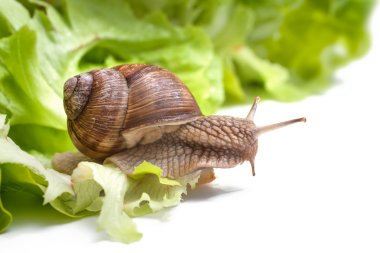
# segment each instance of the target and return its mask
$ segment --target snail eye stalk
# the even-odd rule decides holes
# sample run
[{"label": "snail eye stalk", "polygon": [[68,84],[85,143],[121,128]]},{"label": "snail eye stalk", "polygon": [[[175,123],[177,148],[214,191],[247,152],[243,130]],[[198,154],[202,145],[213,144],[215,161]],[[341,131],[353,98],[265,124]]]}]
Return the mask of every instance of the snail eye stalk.
[{"label": "snail eye stalk", "polygon": [[258,97],[257,95],[252,106],[246,118],[248,120],[249,120],[253,121],[255,113],[256,113],[257,105],[259,103],[260,99],[259,95]]}]

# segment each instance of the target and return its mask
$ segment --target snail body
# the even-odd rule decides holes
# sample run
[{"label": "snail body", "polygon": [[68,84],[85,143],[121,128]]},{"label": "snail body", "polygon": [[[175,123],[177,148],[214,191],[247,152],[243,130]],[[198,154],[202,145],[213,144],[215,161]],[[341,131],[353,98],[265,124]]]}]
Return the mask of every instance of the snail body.
[{"label": "snail body", "polygon": [[254,175],[254,161],[258,146],[258,137],[261,133],[297,122],[305,121],[305,117],[262,127],[256,127],[253,120],[259,98],[257,97],[246,119],[227,116],[203,116],[193,96],[180,79],[167,70],[152,65],[138,64],[129,64],[107,69],[94,70],[71,78],[64,85],[64,104],[66,113],[68,117],[68,132],[74,144],[85,157],[109,164],[114,164],[127,174],[133,173],[135,167],[143,161],[147,161],[160,167],[163,171],[163,177],[176,178],[187,175],[199,170],[212,174],[212,168],[230,168],[249,160]]},{"label": "snail body", "polygon": [[164,134],[161,139],[149,144],[136,146],[135,148],[125,150],[107,158],[104,162],[114,164],[127,174],[133,173],[133,168],[145,160],[162,168],[164,177],[173,178],[177,178],[191,173],[200,169],[209,168],[227,168],[235,166],[253,158],[256,154],[257,150],[257,139],[255,135],[254,126],[253,122],[233,117],[225,116],[207,116],[195,120],[182,125],[175,132]]}]

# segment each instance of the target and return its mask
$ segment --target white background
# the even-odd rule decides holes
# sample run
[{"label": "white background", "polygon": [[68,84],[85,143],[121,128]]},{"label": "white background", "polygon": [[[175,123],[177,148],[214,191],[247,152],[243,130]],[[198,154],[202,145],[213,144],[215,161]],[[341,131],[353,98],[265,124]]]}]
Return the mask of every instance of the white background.
[{"label": "white background", "polygon": [[[372,18],[373,46],[368,55],[338,72],[336,85],[324,93],[297,103],[285,104],[265,101],[260,104],[254,121],[260,125],[302,116],[307,116],[307,124],[299,124],[264,135],[260,138],[259,150],[256,160],[256,177],[252,177],[249,162],[229,170],[217,170],[217,179],[211,184],[192,191],[179,206],[146,217],[133,219],[144,236],[141,241],[128,245],[110,241],[106,234],[96,231],[96,216],[74,221],[49,217],[55,213],[44,211],[40,214],[16,214],[14,221],[6,233],[0,235],[0,252],[23,250],[30,252],[77,252],[81,249],[91,252],[225,252],[231,251],[240,252],[380,252],[380,89],[380,12],[378,7]],[[222,110],[221,114],[245,117],[250,106]]]}]

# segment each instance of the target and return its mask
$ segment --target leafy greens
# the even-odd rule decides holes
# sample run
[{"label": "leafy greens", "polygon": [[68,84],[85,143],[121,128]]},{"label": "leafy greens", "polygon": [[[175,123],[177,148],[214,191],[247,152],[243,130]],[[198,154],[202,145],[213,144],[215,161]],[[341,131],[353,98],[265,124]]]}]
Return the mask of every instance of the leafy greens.
[{"label": "leafy greens", "polygon": [[[0,175],[6,175],[8,180],[1,182],[0,186],[6,194],[14,194],[13,184],[23,185],[22,190],[29,192],[31,188],[38,194],[44,194],[44,204],[50,203],[55,209],[69,216],[78,217],[100,211],[98,222],[99,228],[105,230],[113,239],[128,243],[140,239],[141,235],[137,230],[136,226],[129,216],[137,216],[161,210],[162,208],[176,205],[180,202],[182,195],[186,193],[188,184],[194,187],[199,177],[199,173],[197,173],[174,180],[161,177],[162,172],[160,168],[145,162],[136,167],[135,172],[129,177],[125,175],[118,169],[114,167],[106,166],[91,162],[81,162],[73,172],[71,177],[44,166],[38,159],[19,148],[7,135],[9,127],[5,122],[5,115],[0,115],[0,149],[4,152],[0,152]],[[11,214],[1,203],[0,208],[0,229],[5,229],[13,218]]]},{"label": "leafy greens", "polygon": [[[250,101],[254,93],[266,98],[288,101],[298,100],[328,87],[333,74],[336,69],[363,54],[370,45],[365,25],[375,0],[322,0],[271,0],[267,1],[231,0],[180,0],[141,1],[118,0],[63,0],[59,1],[23,0],[0,0],[0,228],[0,232],[4,231],[12,220],[12,215],[2,197],[22,192],[44,197],[44,203],[71,217],[79,217],[101,211],[97,224],[113,238],[125,242],[137,241],[141,236],[129,216],[138,216],[178,204],[190,183],[193,188],[198,180],[198,174],[174,180],[162,178],[160,168],[147,163],[141,164],[130,177],[123,175],[118,169],[88,162],[81,162],[70,177],[51,170],[50,157],[55,153],[75,150],[67,134],[65,116],[62,103],[62,90],[64,81],[71,76],[93,69],[128,63],[147,63],[159,65],[168,69],[179,76],[193,93],[204,114],[215,112],[224,103],[233,103]],[[7,125],[3,113],[10,119]]]}]

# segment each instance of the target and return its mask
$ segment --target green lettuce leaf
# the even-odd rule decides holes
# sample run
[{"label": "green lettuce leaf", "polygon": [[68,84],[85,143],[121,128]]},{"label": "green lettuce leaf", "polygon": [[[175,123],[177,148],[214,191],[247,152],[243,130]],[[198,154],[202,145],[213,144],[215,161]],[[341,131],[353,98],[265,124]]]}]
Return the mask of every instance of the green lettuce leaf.
[{"label": "green lettuce leaf", "polygon": [[[9,125],[5,123],[6,117],[0,114],[0,190],[0,232],[4,231],[9,225],[12,220],[12,214],[6,210],[2,202],[2,195],[10,192],[11,191],[23,191],[38,195],[38,194],[42,195],[43,186],[37,182],[37,180],[27,168],[21,166],[24,162],[37,170],[39,165],[37,160],[30,159],[29,155],[20,150],[17,145],[12,142],[7,136],[9,129]],[[20,154],[20,161],[19,162],[19,156]]]},{"label": "green lettuce leaf", "polygon": [[200,173],[196,173],[176,180],[161,178],[162,172],[160,168],[149,163],[145,162],[136,167],[134,173],[128,177],[116,168],[91,162],[81,162],[72,174],[72,182],[75,193],[75,202],[76,211],[80,211],[85,209],[95,211],[100,211],[100,215],[98,221],[99,228],[106,231],[113,239],[127,243],[129,243],[140,239],[142,235],[138,231],[130,216],[139,216],[158,211],[166,207],[174,206],[179,204],[183,195],[187,193],[187,186],[195,187],[195,185],[198,180]]},{"label": "green lettuce leaf", "polygon": [[[81,183],[91,180],[94,182],[91,187],[91,182],[87,182],[87,187],[83,187],[77,188],[78,192],[75,193],[78,197],[77,200],[89,200],[89,194],[87,191],[97,193],[97,196],[93,194],[93,197],[99,198],[99,190],[97,184],[103,189],[104,193],[101,210],[98,220],[99,229],[105,230],[113,239],[123,242],[129,243],[140,239],[142,235],[137,230],[136,226],[128,215],[123,211],[124,201],[124,196],[128,187],[128,180],[126,175],[124,175],[119,169],[88,162],[81,162],[73,172],[72,179],[74,184]],[[84,197],[79,197],[82,195],[87,195]]]},{"label": "green lettuce leaf", "polygon": [[16,1],[1,1],[0,4],[0,38],[9,35],[17,30],[27,23],[30,17],[28,12],[26,8],[24,8],[21,4]]},{"label": "green lettuce leaf", "polygon": [[[50,166],[49,159],[40,154],[34,152],[34,156],[23,151],[7,136],[9,127],[5,122],[5,115],[0,115],[0,164],[0,180],[1,194],[14,191],[31,193],[37,196],[43,195],[44,199],[43,204],[49,204],[60,212],[72,217],[79,217],[100,211],[98,222],[99,228],[106,231],[113,239],[127,243],[139,240],[142,236],[129,216],[135,216],[158,211],[165,207],[177,205],[180,201],[183,194],[186,194],[188,185],[194,188],[199,177],[198,173],[174,180],[162,177],[162,169],[147,162],[144,162],[136,167],[134,173],[129,177],[124,174],[117,168],[90,162],[81,162],[73,172],[72,176],[65,175],[49,168]],[[12,215],[3,205],[0,194],[0,231],[5,231],[12,219]]]},{"label": "green lettuce leaf", "polygon": [[156,176],[160,184],[171,186],[177,186],[181,184],[177,181],[172,179],[162,177],[162,171],[159,167],[152,164],[148,162],[145,161],[135,168],[133,174],[129,175],[130,178],[136,182],[141,180],[145,177],[144,176],[148,174]]},{"label": "green lettuce leaf", "polygon": [[[1,193],[0,195],[0,233],[6,230],[6,229],[12,221],[12,216],[10,212],[4,208],[1,198]],[[2,189],[1,186],[2,173],[1,166],[0,168],[0,189]]]},{"label": "green lettuce leaf", "polygon": [[[369,15],[375,3],[374,0],[355,1],[349,0],[336,1],[332,0],[320,1],[314,0],[280,1],[247,1],[248,6],[253,9],[256,15],[255,25],[248,36],[249,39],[246,44],[253,52],[251,52],[264,61],[280,66],[288,76],[282,85],[277,85],[278,89],[268,84],[268,80],[256,79],[249,79],[245,84],[250,87],[259,89],[263,87],[267,97],[283,101],[289,101],[302,99],[308,95],[322,91],[331,85],[334,72],[340,67],[365,53],[369,47],[369,37],[366,25]],[[245,72],[250,71],[248,66]]]},{"label": "green lettuce leaf", "polygon": [[166,207],[174,206],[179,204],[183,195],[187,193],[187,188],[189,184],[193,189],[200,176],[200,172],[192,174],[173,180],[161,177],[163,171],[158,167],[146,162],[144,162],[136,167],[134,173],[129,176],[129,186],[125,198],[124,210],[131,216],[141,216],[152,212],[156,212]]},{"label": "green lettuce leaf", "polygon": [[[78,214],[71,211],[71,206],[69,205],[72,201],[72,195],[74,195],[74,191],[71,186],[71,180],[70,176],[62,174],[50,168],[50,162],[44,157],[40,155],[35,155],[41,159],[46,159],[43,163],[34,156],[20,149],[7,135],[9,129],[9,125],[5,123],[5,115],[0,115],[0,157],[1,183],[0,199],[3,194],[8,194],[7,200],[17,201],[17,199],[8,196],[9,195],[15,195],[21,192],[34,195],[39,197],[43,196],[44,200],[41,204],[49,203],[58,211],[72,217],[80,217],[90,213],[82,212]],[[2,206],[0,214],[2,220],[11,214],[5,211],[6,206]],[[5,230],[6,226],[3,224],[0,230]]]},{"label": "green lettuce leaf", "polygon": [[[38,196],[44,196],[46,203],[56,199],[64,193],[67,192],[72,194],[73,190],[71,189],[69,176],[57,172],[51,169],[46,169],[42,163],[35,157],[20,149],[7,135],[9,129],[9,125],[5,123],[5,115],[0,115],[0,166],[2,178],[1,185],[1,194],[11,194],[17,192],[25,192],[25,194],[32,194]],[[14,198],[13,201],[17,201]],[[4,227],[0,229],[6,229]]]},{"label": "green lettuce leaf", "polygon": [[279,100],[285,101],[289,100],[298,99],[305,97],[307,93],[299,89],[291,82],[289,73],[286,68],[280,65],[261,58],[254,54],[253,51],[246,47],[242,47],[236,50],[233,58],[236,64],[236,68],[238,69],[241,79],[247,82],[258,82],[262,83],[262,87],[251,90],[251,93],[253,98],[253,93],[265,98],[269,96],[274,97]]},{"label": "green lettuce leaf", "polygon": [[[353,0],[343,0],[339,1],[329,0],[322,1],[316,0],[270,0],[266,1],[232,0],[185,1],[163,0],[153,5],[149,0],[130,1],[134,12],[142,16],[155,11],[161,11],[165,13],[171,22],[183,26],[193,25],[204,29],[212,40],[216,51],[223,59],[223,79],[227,102],[233,103],[252,100],[252,93],[261,95],[265,98],[287,101],[299,100],[309,95],[320,91],[330,86],[332,77],[336,69],[362,55],[368,50],[369,42],[366,24],[371,11],[376,1],[372,0],[357,1]],[[254,78],[251,74],[248,79],[245,74],[261,72],[263,68],[269,67],[268,73],[273,70],[273,66],[277,66],[288,78],[283,78],[284,84],[258,75]],[[257,66],[253,67],[249,59],[247,67],[241,58],[252,58],[252,55],[261,61]],[[278,83],[278,89],[273,87],[273,83]],[[241,47],[246,49],[241,52]]]}]

